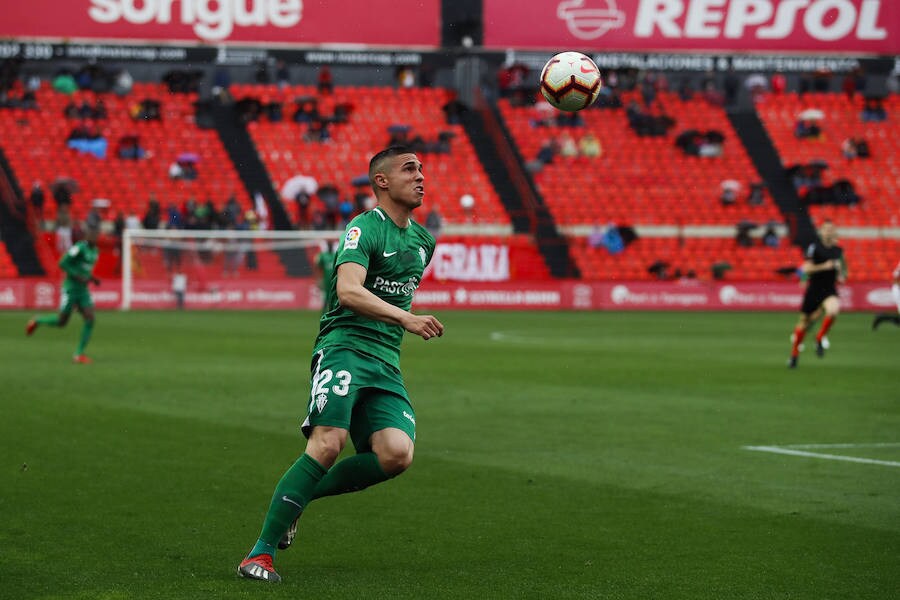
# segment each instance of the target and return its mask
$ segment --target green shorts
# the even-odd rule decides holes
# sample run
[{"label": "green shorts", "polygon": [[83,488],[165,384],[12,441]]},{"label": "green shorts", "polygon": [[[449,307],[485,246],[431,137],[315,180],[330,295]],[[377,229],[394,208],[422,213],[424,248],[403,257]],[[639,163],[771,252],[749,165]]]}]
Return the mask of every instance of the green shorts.
[{"label": "green shorts", "polygon": [[93,308],[94,304],[89,291],[86,286],[82,289],[69,289],[62,287],[60,293],[60,313],[70,313],[75,307],[86,308]]},{"label": "green shorts", "polygon": [[301,427],[303,434],[308,438],[313,426],[331,426],[348,430],[352,441],[357,452],[371,451],[370,438],[373,433],[386,428],[399,428],[415,442],[415,415],[399,370],[377,359],[347,348],[332,347],[322,349],[314,354],[311,365],[311,384],[307,415]]}]

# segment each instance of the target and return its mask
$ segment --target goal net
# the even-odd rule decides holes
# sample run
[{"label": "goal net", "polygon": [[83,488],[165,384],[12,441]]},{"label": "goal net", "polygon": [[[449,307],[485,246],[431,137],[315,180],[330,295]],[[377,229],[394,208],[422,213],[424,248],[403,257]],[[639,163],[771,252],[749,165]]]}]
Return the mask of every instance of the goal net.
[{"label": "goal net", "polygon": [[255,308],[264,309],[321,308],[322,300],[315,260],[322,249],[335,243],[344,233],[337,231],[247,231],[225,230],[146,230],[130,229],[123,232],[122,263],[122,309],[143,308],[155,309],[178,308]]}]

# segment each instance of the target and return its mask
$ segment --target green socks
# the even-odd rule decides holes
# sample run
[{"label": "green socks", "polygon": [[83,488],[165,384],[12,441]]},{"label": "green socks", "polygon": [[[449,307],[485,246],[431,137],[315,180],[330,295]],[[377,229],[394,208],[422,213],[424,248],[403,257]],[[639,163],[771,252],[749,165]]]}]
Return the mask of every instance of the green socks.
[{"label": "green socks", "polygon": [[333,466],[321,480],[315,489],[312,499],[358,491],[392,478],[383,471],[376,455],[371,452],[357,454],[346,458]]},{"label": "green socks", "polygon": [[59,320],[57,315],[42,315],[44,316],[39,316],[34,319],[37,324],[41,325],[45,325],[49,326],[58,327],[59,325]]},{"label": "green socks", "polygon": [[94,324],[94,320],[85,320],[83,326],[80,339],[79,344],[76,351],[76,355],[80,355],[84,353],[84,350],[90,339],[93,330]]},{"label": "green socks", "polygon": [[303,510],[312,498],[317,485],[326,473],[326,469],[312,457],[304,453],[285,473],[277,485],[257,543],[248,556],[256,556],[260,554],[269,554],[274,556],[277,545],[281,537]]}]

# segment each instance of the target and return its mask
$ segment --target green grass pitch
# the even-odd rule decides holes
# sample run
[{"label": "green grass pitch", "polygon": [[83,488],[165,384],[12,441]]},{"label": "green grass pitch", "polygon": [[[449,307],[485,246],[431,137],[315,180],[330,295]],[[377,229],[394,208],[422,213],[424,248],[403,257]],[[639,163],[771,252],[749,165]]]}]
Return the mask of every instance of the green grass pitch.
[{"label": "green grass pitch", "polygon": [[[309,353],[318,315],[311,313],[100,313],[90,349],[95,365],[69,364],[80,328],[79,316],[64,330],[39,329],[33,338],[23,336],[26,313],[0,312],[0,599],[258,598],[340,598],[855,599],[898,598],[900,580],[900,330],[887,325],[873,334],[869,314],[842,314],[831,333],[831,352],[819,360],[808,346],[797,372],[784,368],[794,315],[785,313],[440,313],[447,334],[429,342],[407,336],[402,364],[419,422],[415,463],[407,474],[364,492],[317,501],[305,513],[295,546],[275,559],[284,582],[277,586],[237,579],[234,568],[255,540],[275,482],[304,447],[297,431],[307,397]],[[808,452],[883,461],[879,464],[748,451],[742,447],[800,444],[846,444]]]}]

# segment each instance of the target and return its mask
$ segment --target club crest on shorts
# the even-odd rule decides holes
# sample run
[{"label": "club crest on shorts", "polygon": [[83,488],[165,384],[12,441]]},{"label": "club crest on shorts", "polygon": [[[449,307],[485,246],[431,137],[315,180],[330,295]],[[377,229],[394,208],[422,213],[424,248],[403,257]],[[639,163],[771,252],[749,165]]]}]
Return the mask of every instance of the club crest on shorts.
[{"label": "club crest on shorts", "polygon": [[349,229],[346,234],[344,242],[344,249],[357,249],[359,241],[361,237],[361,228],[354,226]]},{"label": "club crest on shorts", "polygon": [[328,398],[327,394],[321,393],[316,396],[315,400],[317,409],[320,414],[324,408],[327,404]]}]

